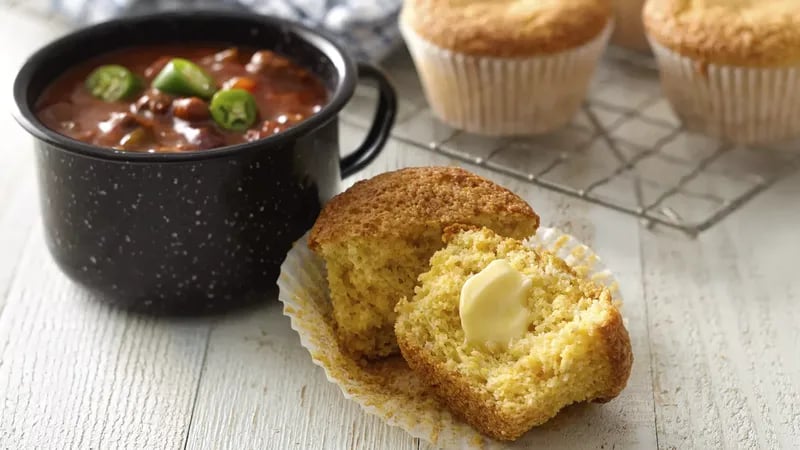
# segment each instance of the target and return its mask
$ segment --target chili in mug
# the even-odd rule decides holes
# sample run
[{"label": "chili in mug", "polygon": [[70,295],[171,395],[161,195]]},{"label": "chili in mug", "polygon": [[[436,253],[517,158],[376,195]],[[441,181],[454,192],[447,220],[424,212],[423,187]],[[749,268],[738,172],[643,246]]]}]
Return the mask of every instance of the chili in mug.
[{"label": "chili in mug", "polygon": [[114,52],[83,62],[56,79],[41,95],[36,106],[37,117],[49,128],[77,140],[118,150],[142,152],[177,152],[209,149],[261,139],[280,132],[302,121],[319,111],[328,99],[328,93],[322,83],[314,74],[273,51],[230,47],[160,45],[151,47],[135,47]]}]

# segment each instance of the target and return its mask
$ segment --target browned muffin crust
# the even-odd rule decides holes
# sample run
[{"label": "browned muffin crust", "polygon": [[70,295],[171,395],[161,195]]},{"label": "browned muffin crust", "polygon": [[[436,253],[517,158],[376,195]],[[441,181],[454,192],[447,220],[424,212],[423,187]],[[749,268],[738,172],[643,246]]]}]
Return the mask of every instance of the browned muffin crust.
[{"label": "browned muffin crust", "polygon": [[400,20],[422,37],[439,47],[464,54],[494,57],[527,57],[555,53],[576,48],[597,37],[609,23],[612,15],[611,0],[568,0],[544,2],[540,0],[406,0]]},{"label": "browned muffin crust", "polygon": [[[460,376],[448,370],[442,365],[427,357],[423,350],[407,340],[403,333],[397,333],[397,340],[403,357],[409,365],[421,378],[426,380],[439,400],[453,413],[485,435],[500,440],[515,440],[528,431],[531,423],[541,424],[550,419],[548,416],[508,415],[496,408],[496,404],[487,392],[476,389]],[[621,315],[617,312],[605,323],[599,329],[603,336],[614,377],[606,392],[592,402],[604,403],[614,399],[625,387],[630,374],[633,359],[628,332],[624,326]]]},{"label": "browned muffin crust", "polygon": [[800,64],[800,1],[794,0],[649,0],[645,7],[643,14],[646,29],[651,38],[660,44],[682,55],[712,64],[752,67],[780,67]]},{"label": "browned muffin crust", "polygon": [[409,342],[402,334],[398,334],[397,339],[403,357],[420,378],[426,380],[436,396],[450,411],[480,432],[486,435],[499,440],[514,440],[528,430],[526,417],[511,418],[502,416],[487,392],[474,389],[471,384],[456,373],[452,373],[442,366],[431,360],[427,356],[420,348]]},{"label": "browned muffin crust", "polygon": [[526,202],[510,191],[484,178],[457,167],[421,167],[403,169],[378,175],[368,180],[360,181],[343,193],[333,198],[325,207],[311,230],[308,247],[316,251],[324,244],[342,241],[354,237],[368,237],[407,236],[426,226],[459,223],[481,224],[494,223],[513,225],[518,224],[520,217],[528,217],[534,222],[531,232],[535,232],[540,219]]},{"label": "browned muffin crust", "polygon": [[605,403],[617,397],[626,386],[631,372],[633,361],[633,357],[629,334],[626,328],[622,317],[617,309],[604,324],[599,328],[599,332],[602,336],[606,353],[612,367],[611,372],[613,377],[610,384],[607,387],[607,391],[593,401],[599,403]]}]

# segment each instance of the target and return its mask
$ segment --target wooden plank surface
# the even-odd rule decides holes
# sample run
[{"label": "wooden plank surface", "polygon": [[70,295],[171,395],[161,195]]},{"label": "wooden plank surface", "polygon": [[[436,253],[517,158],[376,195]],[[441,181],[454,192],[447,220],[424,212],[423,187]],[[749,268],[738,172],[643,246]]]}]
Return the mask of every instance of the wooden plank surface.
[{"label": "wooden plank surface", "polygon": [[[101,304],[66,279],[51,262],[41,238],[29,137],[7,115],[0,115],[0,135],[4,135],[0,185],[0,448],[136,448],[413,449],[429,447],[365,414],[339,392],[313,363],[275,301],[215,319],[176,321],[135,316]],[[533,448],[797,448],[800,437],[800,287],[795,261],[800,245],[800,211],[794,206],[800,193],[800,175],[787,179],[696,240],[658,230],[645,230],[636,220],[482,170],[475,170],[519,192],[542,215],[544,224],[559,226],[593,246],[620,279],[635,357],[632,379],[621,397],[606,405],[573,406],[550,423],[525,437]],[[13,63],[0,68],[0,104],[10,110],[10,85],[17,64],[38,46],[66,29],[21,13],[4,11],[0,18],[0,39]],[[412,165],[451,164],[450,159],[394,142],[374,164],[345,183],[384,171]],[[364,131],[344,125],[343,148],[353,148]]]},{"label": "wooden plank surface", "polygon": [[108,448],[114,446],[133,448],[178,448],[183,445],[208,337],[208,324],[202,321],[170,321],[130,315],[102,304],[65,278],[51,261],[37,230],[20,263],[0,320],[0,447],[31,448],[73,447],[78,448]]},{"label": "wooden plank surface", "polygon": [[800,211],[790,206],[800,194],[800,176],[794,175],[695,241],[673,236],[646,233],[643,240],[644,286],[649,312],[650,341],[653,363],[659,446],[663,448],[797,448],[800,438],[800,286],[796,272],[799,236]]}]

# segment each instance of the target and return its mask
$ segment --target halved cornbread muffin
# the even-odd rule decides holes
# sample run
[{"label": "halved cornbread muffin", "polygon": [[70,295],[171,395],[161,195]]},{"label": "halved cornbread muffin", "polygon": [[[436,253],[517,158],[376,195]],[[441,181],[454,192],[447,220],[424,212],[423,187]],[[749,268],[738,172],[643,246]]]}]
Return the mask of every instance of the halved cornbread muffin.
[{"label": "halved cornbread muffin", "polygon": [[[446,230],[444,240],[449,243],[431,258],[429,271],[421,275],[413,298],[403,299],[397,304],[396,334],[402,354],[412,369],[429,382],[433,390],[452,411],[484,434],[502,440],[514,440],[532,427],[546,422],[565,406],[580,401],[605,402],[617,396],[626,385],[632,362],[630,340],[619,311],[608,289],[590,280],[581,278],[562,260],[550,252],[532,250],[516,239],[502,237],[487,229],[452,227]],[[518,292],[519,298],[508,300]]]},{"label": "halved cornbread muffin", "polygon": [[389,172],[358,183],[328,202],[310,233],[309,247],[325,259],[338,340],[343,349],[357,357],[376,358],[396,353],[398,349],[394,333],[395,305],[402,296],[411,297],[418,275],[427,270],[430,257],[443,246],[441,238],[443,228],[456,222],[489,227],[504,236],[524,238],[535,233],[539,222],[538,217],[526,202],[508,190],[488,180],[459,168],[449,167],[421,167]]}]

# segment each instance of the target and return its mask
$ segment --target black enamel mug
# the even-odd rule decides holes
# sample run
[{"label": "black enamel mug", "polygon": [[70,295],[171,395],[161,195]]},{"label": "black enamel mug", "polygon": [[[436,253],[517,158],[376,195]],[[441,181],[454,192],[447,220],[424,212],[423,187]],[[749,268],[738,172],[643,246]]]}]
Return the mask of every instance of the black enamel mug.
[{"label": "black enamel mug", "polygon": [[[161,314],[195,314],[219,311],[265,299],[274,289],[279,267],[292,243],[312,225],[324,203],[339,191],[341,178],[362,169],[382,150],[393,124],[396,108],[395,92],[383,73],[367,64],[356,65],[338,44],[321,34],[289,21],[252,14],[213,12],[160,13],[116,20],[83,29],[59,39],[36,52],[21,69],[14,83],[18,122],[34,136],[45,240],[55,261],[68,276],[104,300],[135,310]],[[130,46],[189,42],[220,43],[269,49],[286,55],[318,76],[330,91],[330,101],[315,115],[282,133],[254,142],[201,151],[178,153],[141,153],[113,151],[74,140],[48,129],[37,118],[33,109],[39,94],[55,77],[81,61],[103,53]],[[375,83],[379,93],[375,119],[361,147],[340,160],[337,115],[353,95],[358,78]]]}]

